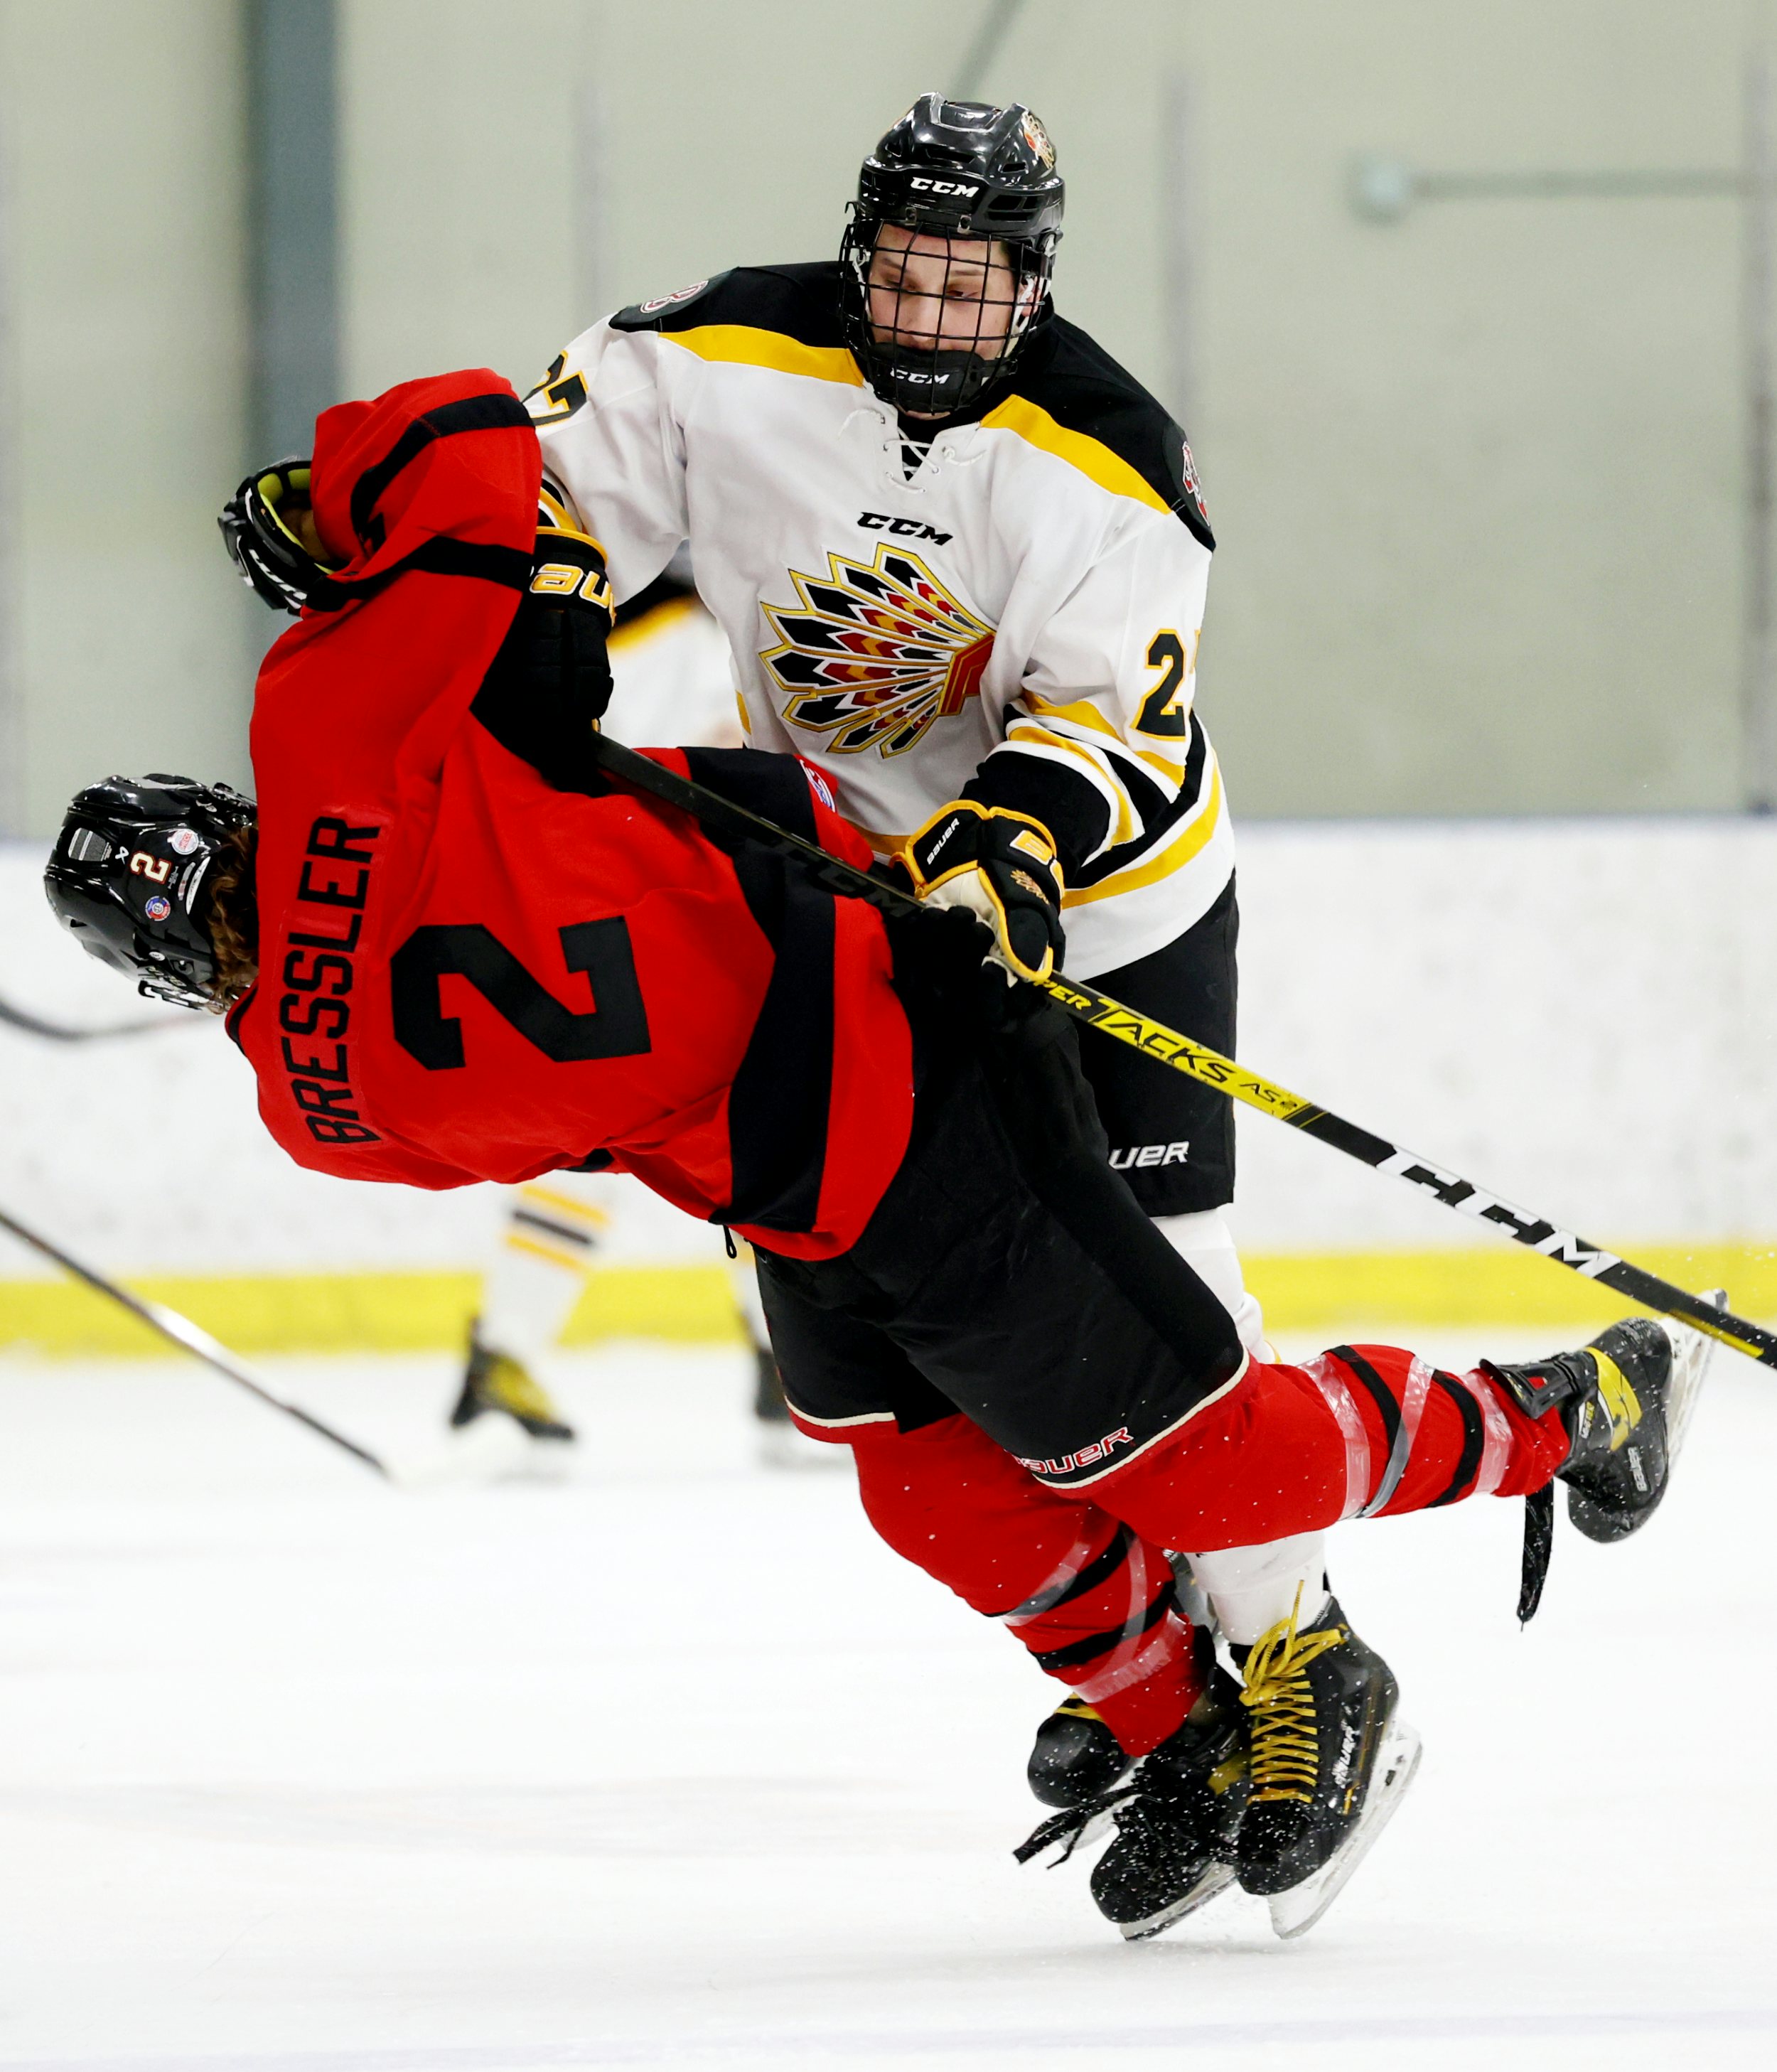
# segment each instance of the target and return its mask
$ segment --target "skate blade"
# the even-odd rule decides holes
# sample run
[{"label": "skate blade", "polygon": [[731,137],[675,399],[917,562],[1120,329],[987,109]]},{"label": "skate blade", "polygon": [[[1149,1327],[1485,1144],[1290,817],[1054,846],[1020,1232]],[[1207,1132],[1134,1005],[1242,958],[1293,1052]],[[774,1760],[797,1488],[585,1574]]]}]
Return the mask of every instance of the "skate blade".
[{"label": "skate blade", "polygon": [[1350,1836],[1333,1857],[1320,1870],[1289,1890],[1269,1897],[1273,1930],[1281,1939],[1291,1939],[1303,1934],[1322,1917],[1372,1847],[1398,1807],[1416,1773],[1422,1749],[1417,1731],[1397,1720],[1391,1723],[1363,1808]]},{"label": "skate blade", "polygon": [[1236,1872],[1231,1865],[1212,1864],[1185,1896],[1169,1907],[1138,1922],[1117,1924],[1123,1938],[1130,1941],[1151,1939],[1200,1910],[1236,1882]]},{"label": "skate blade", "polygon": [[[1683,1445],[1694,1410],[1717,1346],[1717,1341],[1672,1318],[1662,1321],[1672,1348],[1672,1379],[1668,1394],[1667,1456],[1668,1475]],[[1726,1309],[1726,1293],[1723,1289],[1705,1291],[1699,1299],[1721,1311]]]}]

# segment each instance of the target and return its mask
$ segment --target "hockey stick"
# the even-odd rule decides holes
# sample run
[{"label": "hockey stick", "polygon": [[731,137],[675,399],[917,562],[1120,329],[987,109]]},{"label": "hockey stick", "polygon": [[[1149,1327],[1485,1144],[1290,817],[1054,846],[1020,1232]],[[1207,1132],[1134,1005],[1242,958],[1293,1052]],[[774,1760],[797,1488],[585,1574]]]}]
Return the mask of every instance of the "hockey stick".
[{"label": "hockey stick", "polygon": [[44,1019],[0,997],[0,1022],[44,1039],[63,1042],[76,1042],[143,1034],[180,1026],[178,1018],[169,1014],[87,1027],[77,1027]]},{"label": "hockey stick", "polygon": [[[1039,982],[1041,989],[1076,1020],[1376,1170],[1403,1180],[1454,1209],[1503,1231],[1517,1243],[1656,1312],[1668,1315],[1767,1365],[1777,1367],[1777,1335],[1493,1194],[1439,1166],[1263,1078],[1168,1026],[1137,1013],[1084,981],[1055,978]],[[733,838],[750,841],[805,865],[812,878],[835,894],[862,898],[886,914],[902,917],[921,911],[918,898],[828,853],[808,841],[600,734],[594,734],[594,758],[615,781],[687,811],[705,824]]]},{"label": "hockey stick", "polygon": [[301,1408],[282,1399],[209,1334],[177,1312],[131,1293],[82,1263],[0,1208],[0,1227],[84,1284],[124,1308],[154,1331],[191,1355],[273,1408],[299,1422],[389,1480],[396,1479],[389,1466],[378,1456]]}]

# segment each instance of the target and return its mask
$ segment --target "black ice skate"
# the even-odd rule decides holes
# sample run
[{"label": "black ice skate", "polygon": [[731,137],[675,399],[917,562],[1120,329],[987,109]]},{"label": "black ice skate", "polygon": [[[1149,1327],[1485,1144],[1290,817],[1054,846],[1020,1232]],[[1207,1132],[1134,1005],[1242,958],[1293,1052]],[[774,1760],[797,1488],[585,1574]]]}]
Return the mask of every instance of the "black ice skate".
[{"label": "black ice skate", "polygon": [[451,1427],[460,1429],[490,1412],[501,1412],[513,1420],[533,1439],[555,1443],[571,1442],[576,1435],[541,1384],[520,1362],[484,1345],[479,1338],[478,1318],[472,1326],[464,1379],[450,1420]]},{"label": "black ice skate", "polygon": [[1418,1736],[1396,1719],[1398,1687],[1385,1662],[1351,1631],[1331,1597],[1313,1626],[1298,1630],[1295,1613],[1248,1648],[1233,1651],[1246,1682],[1240,1697],[1251,1719],[1251,1792],[1239,1839],[1237,1866],[1241,1888],[1269,1900],[1273,1928],[1284,1938],[1301,1934],[1324,1914],[1397,1809],[1419,1761]]},{"label": "black ice skate", "polygon": [[1570,1452],[1557,1477],[1568,1486],[1569,1517],[1586,1537],[1606,1544],[1624,1539],[1646,1523],[1663,1499],[1715,1342],[1676,1324],[1631,1318],[1611,1326],[1584,1348],[1521,1366],[1482,1362],[1482,1370],[1509,1392],[1520,1408],[1533,1418],[1557,1409],[1570,1439]]},{"label": "black ice skate", "polygon": [[[1015,1853],[1021,1862],[1059,1844],[1061,1862],[1101,1826],[1107,1814],[1115,1819],[1117,1835],[1093,1868],[1090,1888],[1100,1911],[1129,1940],[1155,1936],[1204,1905],[1234,1881],[1235,1840],[1245,1798],[1245,1736],[1236,1684],[1218,1667],[1184,1724],[1171,1737],[1128,1770],[1127,1780],[1093,1796],[1076,1797],[1072,1807],[1039,1827]],[[1075,1746],[1088,1754],[1082,1771],[1111,1758],[1084,1737]],[[1051,1790],[1072,1790],[1066,1773],[1048,1778]],[[1033,1789],[1043,1737],[1031,1759]]]},{"label": "black ice skate", "polygon": [[1033,1794],[1044,1805],[1061,1809],[1076,1809],[1112,1790],[1125,1779],[1133,1762],[1093,1707],[1075,1695],[1063,1701],[1039,1727],[1027,1766],[1027,1778]]}]

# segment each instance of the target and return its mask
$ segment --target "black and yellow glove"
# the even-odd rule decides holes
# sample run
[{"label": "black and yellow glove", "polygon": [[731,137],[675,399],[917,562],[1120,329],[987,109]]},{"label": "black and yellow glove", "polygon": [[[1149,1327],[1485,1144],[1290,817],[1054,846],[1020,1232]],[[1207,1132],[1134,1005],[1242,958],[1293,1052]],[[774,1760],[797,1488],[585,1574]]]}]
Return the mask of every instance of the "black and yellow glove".
[{"label": "black and yellow glove", "polygon": [[310,509],[311,462],[306,457],[291,457],[269,464],[245,478],[220,515],[217,521],[228,553],[245,583],[269,606],[298,617],[306,606],[328,598],[334,590],[328,566],[312,549],[319,542]]},{"label": "black and yellow glove", "polygon": [[596,728],[611,695],[612,680],[607,647],[614,616],[612,594],[599,544],[581,532],[555,528],[539,528],[529,585],[483,686],[487,695],[568,729]]},{"label": "black and yellow glove", "polygon": [[1041,823],[1022,814],[961,799],[943,808],[910,838],[902,857],[919,897],[936,906],[965,907],[989,927],[995,940],[987,955],[1017,979],[1045,980],[1061,965],[1065,945],[1060,912],[1064,883],[1054,842]]}]

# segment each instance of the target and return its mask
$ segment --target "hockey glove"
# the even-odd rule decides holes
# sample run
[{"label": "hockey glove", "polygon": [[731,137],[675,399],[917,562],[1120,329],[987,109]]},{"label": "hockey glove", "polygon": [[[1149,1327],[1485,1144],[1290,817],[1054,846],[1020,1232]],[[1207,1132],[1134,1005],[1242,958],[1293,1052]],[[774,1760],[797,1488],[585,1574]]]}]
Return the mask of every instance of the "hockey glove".
[{"label": "hockey glove", "polygon": [[[268,605],[298,617],[305,606],[322,598],[331,587],[328,566],[305,544],[298,528],[308,508],[311,464],[306,458],[290,458],[273,463],[245,478],[217,520],[226,546],[245,582]],[[311,520],[306,529],[319,542]]]},{"label": "hockey glove", "polygon": [[1064,945],[1061,915],[1063,875],[1052,840],[1040,823],[1024,815],[962,800],[945,806],[909,839],[903,858],[918,896],[935,905],[965,908],[988,927],[995,939],[988,956],[1017,979],[1045,980],[1061,965]]},{"label": "hockey glove", "polygon": [[596,729],[611,695],[612,680],[607,648],[614,615],[612,593],[600,545],[586,535],[565,529],[539,529],[529,584],[486,680],[486,687],[499,698],[516,700],[533,715],[568,729]]}]

